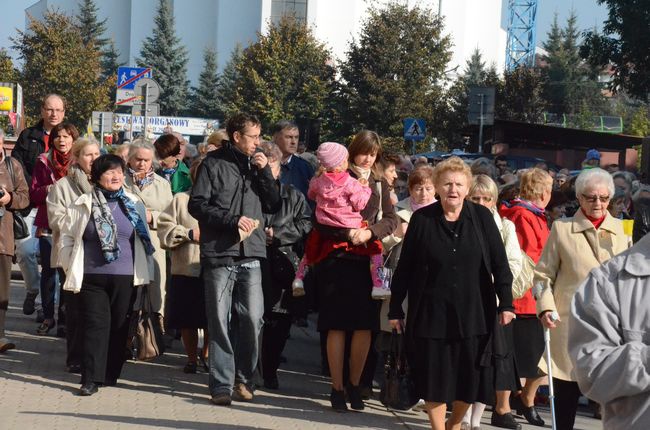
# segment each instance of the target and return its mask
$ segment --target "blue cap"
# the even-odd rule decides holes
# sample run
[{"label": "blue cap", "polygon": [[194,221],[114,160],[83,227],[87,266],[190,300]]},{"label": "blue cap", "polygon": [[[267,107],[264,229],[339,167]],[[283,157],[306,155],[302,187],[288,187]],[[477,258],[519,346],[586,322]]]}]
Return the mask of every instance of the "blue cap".
[{"label": "blue cap", "polygon": [[601,156],[598,150],[594,149],[590,149],[587,153],[586,156],[586,160],[599,160],[600,162]]}]

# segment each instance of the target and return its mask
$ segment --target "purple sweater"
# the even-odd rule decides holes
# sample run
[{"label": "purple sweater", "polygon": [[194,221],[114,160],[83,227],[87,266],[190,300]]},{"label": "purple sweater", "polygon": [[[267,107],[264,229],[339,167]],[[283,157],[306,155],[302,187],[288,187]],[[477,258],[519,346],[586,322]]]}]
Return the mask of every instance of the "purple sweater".
[{"label": "purple sweater", "polygon": [[134,233],[134,228],[124,212],[116,200],[109,200],[108,204],[111,210],[117,229],[118,242],[120,249],[120,255],[118,259],[110,263],[107,263],[102,252],[99,239],[93,218],[91,217],[86,227],[83,235],[84,247],[84,274],[130,275],[134,275],[134,251],[133,247]]}]

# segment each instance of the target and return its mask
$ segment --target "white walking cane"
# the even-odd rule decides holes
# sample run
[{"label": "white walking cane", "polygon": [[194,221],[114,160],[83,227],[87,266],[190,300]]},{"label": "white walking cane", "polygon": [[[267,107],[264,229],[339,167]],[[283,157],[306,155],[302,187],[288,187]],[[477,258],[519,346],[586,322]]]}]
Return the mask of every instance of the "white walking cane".
[{"label": "white walking cane", "polygon": [[[552,372],[551,352],[550,345],[550,329],[545,327],[544,328],[544,335],[546,359],[548,371],[547,375],[549,384],[549,399],[552,423],[552,430],[556,430],[556,420],[554,400],[554,390]],[[542,283],[538,281],[533,289],[534,299],[539,300],[541,297],[544,287]],[[559,320],[559,314],[555,311],[551,311],[550,316],[551,320],[554,322]]]},{"label": "white walking cane", "polygon": [[[552,371],[551,357],[550,342],[550,329],[545,327],[544,330],[544,335],[546,354],[546,360],[548,369],[549,389],[549,399],[551,412],[552,424],[552,429],[556,430],[556,420],[554,400],[554,391]],[[554,311],[550,313],[550,317],[553,322],[559,320],[559,315]]]}]

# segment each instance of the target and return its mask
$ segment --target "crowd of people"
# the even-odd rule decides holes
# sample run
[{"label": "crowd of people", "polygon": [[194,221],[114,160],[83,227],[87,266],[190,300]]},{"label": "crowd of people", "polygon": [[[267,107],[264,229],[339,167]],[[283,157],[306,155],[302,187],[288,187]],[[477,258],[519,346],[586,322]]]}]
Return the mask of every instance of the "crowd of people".
[{"label": "crowd of people", "polygon": [[[185,373],[207,372],[209,400],[221,406],[254,400],[257,373],[266,389],[279,390],[278,370],[291,325],[304,323],[307,312],[318,311],[323,373],[331,378],[330,404],[334,411],[363,410],[391,336],[403,332],[415,392],[434,429],[478,429],[486,405],[492,405],[492,426],[521,429],[517,416],[536,426],[545,426],[534,404],[538,389],[552,369],[559,429],[573,429],[579,397],[583,394],[601,403],[607,429],[649,423],[646,391],[640,381],[650,380],[647,364],[647,311],[648,241],[650,189],[629,172],[601,170],[599,151],[589,150],[581,172],[552,171],[544,164],[513,172],[505,157],[481,158],[470,164],[454,156],[436,163],[383,152],[381,136],[370,130],[359,131],[348,145],[324,141],[314,153],[299,154],[299,128],[292,121],[280,121],[271,129],[272,140],[264,143],[259,119],[243,112],[228,119],[225,129],[212,133],[194,154],[181,134],[169,131],[152,142],[142,137],[106,152],[94,138],[81,137],[73,125],[64,121],[67,104],[62,96],[50,93],[42,102],[40,123],[23,130],[10,157],[0,141],[0,353],[17,347],[4,334],[12,260],[19,264],[25,285],[24,314],[37,314],[36,334],[66,337],[66,370],[81,374],[80,396],[89,396],[118,382],[125,360],[130,314],[146,300],[170,342],[176,332],[186,351]],[[23,238],[14,238],[14,215],[21,216],[32,233]],[[544,361],[544,330],[551,330],[551,363]],[[523,292],[512,288],[525,276],[533,277]],[[620,415],[627,405],[639,405],[633,414]]]}]

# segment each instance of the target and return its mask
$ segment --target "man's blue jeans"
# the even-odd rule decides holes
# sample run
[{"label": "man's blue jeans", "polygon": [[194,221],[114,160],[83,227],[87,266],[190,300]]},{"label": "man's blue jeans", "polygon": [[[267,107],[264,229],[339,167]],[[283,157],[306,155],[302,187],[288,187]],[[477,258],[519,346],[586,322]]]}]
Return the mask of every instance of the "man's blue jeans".
[{"label": "man's blue jeans", "polygon": [[258,361],[259,345],[259,338],[262,326],[264,308],[260,264],[258,260],[239,265],[227,266],[214,266],[204,263],[203,274],[205,286],[206,312],[208,321],[209,341],[209,389],[212,396],[220,394],[231,394],[235,383],[250,385]]}]

